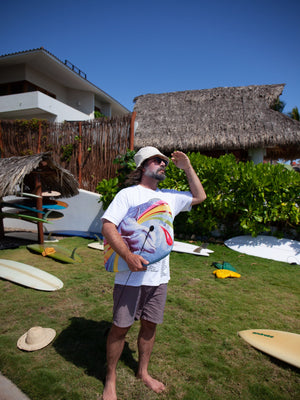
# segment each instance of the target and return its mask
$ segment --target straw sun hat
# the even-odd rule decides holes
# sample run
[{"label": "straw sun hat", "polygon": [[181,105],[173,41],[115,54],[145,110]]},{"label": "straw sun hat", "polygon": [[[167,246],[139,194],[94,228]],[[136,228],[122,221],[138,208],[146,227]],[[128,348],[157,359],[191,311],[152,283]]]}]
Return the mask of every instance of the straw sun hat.
[{"label": "straw sun hat", "polygon": [[29,329],[25,334],[21,336],[17,342],[17,347],[22,350],[31,351],[35,351],[47,346],[54,338],[56,334],[55,330],[51,328],[44,328],[37,326]]},{"label": "straw sun hat", "polygon": [[160,152],[157,148],[151,146],[147,146],[142,148],[135,154],[134,159],[134,160],[136,164],[136,168],[137,168],[146,160],[152,157],[157,156],[158,156],[169,163],[169,158]]}]

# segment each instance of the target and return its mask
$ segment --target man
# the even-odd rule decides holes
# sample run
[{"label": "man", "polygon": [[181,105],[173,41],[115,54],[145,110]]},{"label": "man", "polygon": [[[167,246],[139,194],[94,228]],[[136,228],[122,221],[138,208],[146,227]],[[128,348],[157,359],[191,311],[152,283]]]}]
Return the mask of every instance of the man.
[{"label": "man", "polygon": [[175,165],[185,172],[191,192],[181,192],[174,190],[158,190],[158,183],[165,178],[165,169],[170,160],[156,148],[148,146],[139,150],[134,157],[137,168],[128,179],[136,185],[125,188],[118,193],[103,216],[103,235],[110,246],[127,264],[130,271],[117,272],[115,277],[114,298],[113,323],[107,339],[107,372],[105,385],[103,393],[103,400],[116,400],[116,372],[117,364],[123,350],[126,334],[135,320],[140,320],[141,325],[138,340],[139,361],[137,375],[149,388],[158,393],[162,392],[165,388],[164,384],[150,376],[148,372],[148,366],[155,339],[156,325],[163,322],[163,315],[167,292],[167,284],[170,278],[169,265],[169,257],[167,256],[154,264],[148,265],[147,257],[132,252],[120,234],[117,229],[130,207],[138,206],[153,199],[161,199],[169,205],[173,219],[180,211],[189,211],[192,205],[198,204],[206,199],[205,191],[188,158],[183,152],[175,151],[171,158]]}]

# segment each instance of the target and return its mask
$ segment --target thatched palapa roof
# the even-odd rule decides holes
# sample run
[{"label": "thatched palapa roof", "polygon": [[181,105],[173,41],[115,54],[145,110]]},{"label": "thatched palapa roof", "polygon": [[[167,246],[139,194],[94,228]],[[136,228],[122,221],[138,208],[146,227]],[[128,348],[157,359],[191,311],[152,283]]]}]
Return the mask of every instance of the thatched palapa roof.
[{"label": "thatched palapa roof", "polygon": [[57,191],[61,193],[61,197],[71,197],[78,194],[78,183],[72,174],[68,171],[62,168],[53,161],[50,153],[40,153],[40,154],[18,157],[0,158],[0,198],[6,196],[15,194],[23,186],[24,192],[30,193],[34,193],[36,182],[35,178],[37,173],[39,174],[41,181],[42,191]]},{"label": "thatched palapa roof", "polygon": [[285,115],[270,108],[279,97],[284,89],[285,84],[277,84],[273,85],[266,85],[239,87],[222,87],[213,89],[197,90],[157,94],[148,94],[140,96],[134,99],[135,103],[136,120],[138,124],[135,136],[135,148],[151,145],[157,147],[163,151],[170,152],[176,149],[185,151],[232,150],[259,148],[279,148],[283,146],[290,151],[300,154],[300,122],[292,119]]}]

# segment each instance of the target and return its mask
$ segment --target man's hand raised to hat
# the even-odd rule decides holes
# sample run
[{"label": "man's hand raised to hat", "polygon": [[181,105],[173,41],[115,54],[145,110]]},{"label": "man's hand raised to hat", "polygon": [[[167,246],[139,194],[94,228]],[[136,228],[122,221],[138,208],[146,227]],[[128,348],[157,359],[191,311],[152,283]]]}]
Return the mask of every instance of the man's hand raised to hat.
[{"label": "man's hand raised to hat", "polygon": [[192,166],[190,161],[187,155],[180,151],[174,151],[171,158],[175,165],[179,168],[185,171],[188,181],[190,189],[193,197],[192,200],[192,205],[198,204],[202,202],[206,199],[206,194],[202,185],[195,171]]},{"label": "man's hand raised to hat", "polygon": [[188,170],[191,166],[190,160],[186,154],[180,151],[175,151],[171,154],[171,158],[176,167],[177,167],[185,171]]}]

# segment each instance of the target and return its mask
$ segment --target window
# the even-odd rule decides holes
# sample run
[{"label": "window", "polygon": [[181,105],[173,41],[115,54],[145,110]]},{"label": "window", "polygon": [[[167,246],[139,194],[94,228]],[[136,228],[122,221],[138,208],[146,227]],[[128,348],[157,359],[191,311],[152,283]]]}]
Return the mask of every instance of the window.
[{"label": "window", "polygon": [[51,97],[56,98],[56,95],[32,83],[28,81],[24,80],[24,81],[11,82],[2,84],[0,84],[0,96],[15,94],[30,92],[35,91],[39,91]]}]

